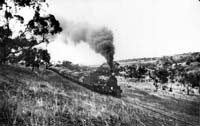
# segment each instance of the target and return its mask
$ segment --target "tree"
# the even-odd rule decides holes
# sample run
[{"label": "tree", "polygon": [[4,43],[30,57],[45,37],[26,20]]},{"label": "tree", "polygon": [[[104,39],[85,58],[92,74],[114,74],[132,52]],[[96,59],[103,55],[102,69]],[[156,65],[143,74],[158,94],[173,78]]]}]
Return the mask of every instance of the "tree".
[{"label": "tree", "polygon": [[[50,55],[48,54],[47,50],[37,49],[36,46],[42,44],[40,43],[44,43],[48,44],[53,36],[58,33],[59,33],[63,30],[62,29],[59,22],[55,17],[55,16],[51,14],[43,13],[42,9],[44,6],[48,6],[48,5],[45,0],[1,0],[0,3],[0,10],[3,16],[0,17],[0,64],[10,61],[18,62],[23,59],[26,63],[28,67],[31,62],[33,67],[34,62],[37,58],[41,60],[39,62],[39,63],[43,63],[41,61],[48,63],[50,59]],[[27,7],[33,11],[33,17],[27,22],[24,21],[26,17],[24,17],[18,13],[22,10],[22,9]],[[11,27],[11,25],[14,21],[15,27]],[[17,30],[17,27],[21,27],[19,28]]]},{"label": "tree", "polygon": [[[200,71],[194,71],[196,70],[192,71],[188,71],[185,75],[184,78],[187,83],[188,83],[187,87],[191,86],[192,87],[196,87],[194,86],[199,87],[199,94],[200,92]],[[189,95],[189,89],[187,94]]]},{"label": "tree", "polygon": [[162,68],[156,68],[158,69],[153,69],[151,70],[150,68],[148,74],[149,72],[149,77],[153,80],[153,84],[155,87],[157,92],[158,88],[158,83],[163,84],[167,83],[168,82],[168,78],[170,74],[169,71],[165,70],[167,69]]},{"label": "tree", "polygon": [[30,66],[32,67],[32,72],[35,68],[39,68],[39,65],[42,64],[47,66],[50,62],[50,56],[48,52],[47,51],[47,50],[40,49],[34,48],[33,49],[25,50],[23,52],[20,56],[22,57],[25,62],[25,64],[27,67]]},{"label": "tree", "polygon": [[158,82],[159,80],[157,76],[156,71],[155,69],[149,69],[148,72],[149,76],[153,81],[153,85],[155,86],[156,90],[155,89],[156,93],[158,89]]}]

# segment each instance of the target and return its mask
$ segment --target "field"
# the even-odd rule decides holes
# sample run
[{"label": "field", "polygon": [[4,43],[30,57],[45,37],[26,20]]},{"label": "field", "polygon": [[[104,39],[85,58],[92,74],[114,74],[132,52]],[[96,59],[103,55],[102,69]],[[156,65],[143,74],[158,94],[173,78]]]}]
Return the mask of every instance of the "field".
[{"label": "field", "polygon": [[[165,90],[161,90],[161,89],[156,92],[155,93],[155,88],[152,83],[153,82],[132,82],[122,78],[117,79],[122,88],[123,86],[124,96],[130,101],[135,101],[137,105],[138,104],[152,110],[162,114],[176,118],[181,121],[192,122],[196,122],[198,123],[200,115],[200,100],[198,95],[191,95],[189,96],[185,94],[176,92],[170,92]],[[174,88],[175,86],[172,88],[175,90]]]},{"label": "field", "polygon": [[[68,126],[66,125],[75,126],[187,126],[191,125],[195,126],[199,125],[199,96],[187,96],[188,98],[175,97],[171,94],[162,93],[162,91],[154,92],[152,87],[143,82],[141,83],[137,83],[126,80],[122,78],[118,78],[119,85],[123,88],[123,93],[121,98],[116,98],[111,96],[101,95],[91,91],[75,83],[64,78],[53,72],[48,70],[33,72],[28,68],[17,66],[2,65],[0,68],[0,126]],[[136,86],[141,85],[143,86]]]}]

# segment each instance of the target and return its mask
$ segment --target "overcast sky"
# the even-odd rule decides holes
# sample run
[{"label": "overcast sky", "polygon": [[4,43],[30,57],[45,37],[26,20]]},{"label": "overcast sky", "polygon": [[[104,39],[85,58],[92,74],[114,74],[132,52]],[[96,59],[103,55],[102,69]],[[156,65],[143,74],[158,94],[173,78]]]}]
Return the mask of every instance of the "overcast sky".
[{"label": "overcast sky", "polygon": [[[151,57],[176,54],[188,52],[200,51],[200,2],[197,0],[49,0],[50,10],[58,19],[76,22],[86,22],[92,24],[92,25],[105,26],[112,30],[114,34],[114,43],[116,48],[115,52],[115,60],[143,57]],[[100,64],[106,61],[101,55],[95,53],[85,42],[78,45],[75,45],[71,43],[65,44],[64,40],[67,35],[61,34],[55,41],[48,45],[48,48],[51,54],[52,60],[68,60],[75,63],[86,64]]]}]

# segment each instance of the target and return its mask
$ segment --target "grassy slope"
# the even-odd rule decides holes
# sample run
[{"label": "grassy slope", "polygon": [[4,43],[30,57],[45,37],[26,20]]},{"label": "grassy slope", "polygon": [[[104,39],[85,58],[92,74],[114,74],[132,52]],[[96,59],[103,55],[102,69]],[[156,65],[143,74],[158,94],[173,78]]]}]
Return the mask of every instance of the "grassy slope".
[{"label": "grassy slope", "polygon": [[163,125],[169,126],[174,123],[172,119],[151,112],[124,100],[116,98],[110,96],[100,95],[96,93],[90,91],[74,83],[69,81],[50,71],[39,71],[37,74],[30,71],[30,69],[11,66],[0,66],[0,126],[7,126],[11,125],[20,126],[68,126],[66,125],[74,126],[132,126],[136,125],[140,126],[159,126]]},{"label": "grassy slope", "polygon": [[154,92],[155,87],[152,87],[154,86],[150,83],[146,82],[147,83],[137,82],[138,83],[129,82],[129,85],[132,85],[130,86],[122,86],[124,90],[124,94],[127,98],[129,100],[134,101],[138,104],[147,106],[149,108],[155,109],[156,111],[165,112],[166,114],[174,116],[187,121],[187,122],[191,122],[195,123],[196,122],[198,123],[200,120],[199,121],[200,111],[200,101],[199,96],[189,96],[183,95],[182,94],[181,99],[179,95],[175,97],[176,94],[160,90],[156,92]]}]

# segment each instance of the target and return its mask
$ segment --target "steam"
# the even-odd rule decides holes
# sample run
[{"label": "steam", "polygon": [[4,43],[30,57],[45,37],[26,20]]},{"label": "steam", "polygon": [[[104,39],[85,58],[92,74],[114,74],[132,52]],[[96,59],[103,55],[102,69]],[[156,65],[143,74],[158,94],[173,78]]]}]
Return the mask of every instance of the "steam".
[{"label": "steam", "polygon": [[65,22],[64,30],[64,34],[76,44],[83,42],[87,43],[95,52],[100,54],[105,57],[112,71],[113,63],[113,58],[115,51],[115,49],[113,43],[113,35],[112,31],[105,27],[100,27],[94,26],[84,23],[80,23],[76,24],[72,23],[67,23]]}]

